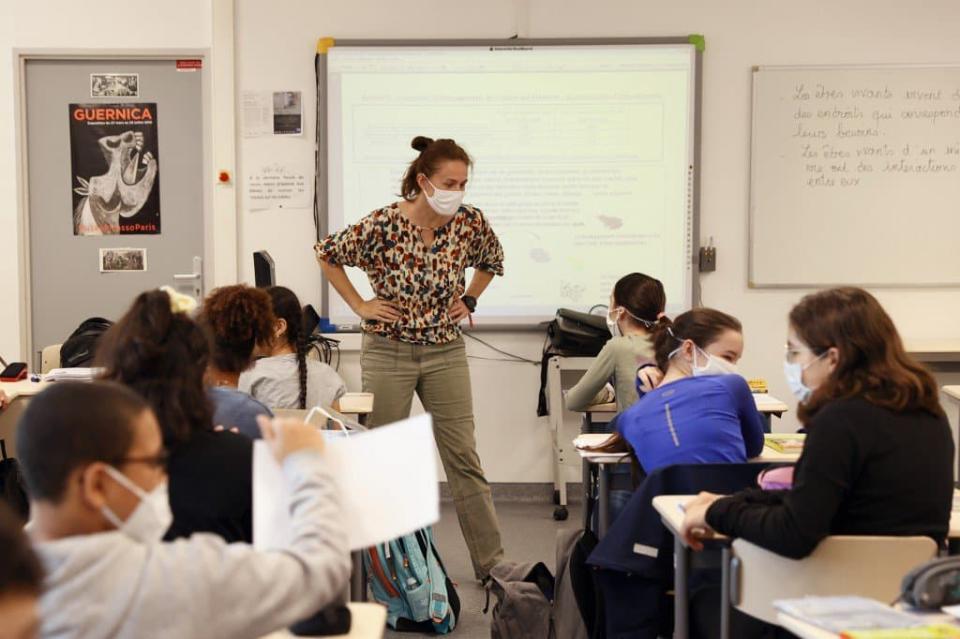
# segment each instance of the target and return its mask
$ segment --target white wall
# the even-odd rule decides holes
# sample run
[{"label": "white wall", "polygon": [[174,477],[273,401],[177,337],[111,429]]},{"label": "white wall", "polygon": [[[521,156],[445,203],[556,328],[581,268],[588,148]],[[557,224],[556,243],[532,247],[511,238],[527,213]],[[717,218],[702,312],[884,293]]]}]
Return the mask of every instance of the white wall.
[{"label": "white wall", "polygon": [[19,266],[18,243],[17,180],[15,156],[13,48],[111,49],[206,48],[211,44],[211,0],[166,0],[162,2],[106,0],[84,3],[56,0],[33,2],[26,0],[7,0],[0,3],[0,135],[0,269],[0,354],[10,361],[22,358],[20,339],[20,301],[22,276]]},{"label": "white wall", "polygon": [[[347,2],[237,0],[237,90],[287,88],[304,90],[306,114],[313,110],[313,55],[317,37],[370,38],[508,37],[516,33],[531,37],[585,37],[705,34],[707,43],[704,62],[701,237],[713,237],[719,253],[719,271],[702,277],[703,301],[738,315],[745,324],[747,348],[742,367],[748,375],[766,377],[774,394],[789,397],[781,372],[784,317],[803,291],[760,291],[747,289],[747,220],[750,119],[750,66],[762,64],[923,63],[960,62],[955,42],[960,6],[951,0],[902,3],[889,0],[810,0],[801,4],[764,0],[679,0],[670,3],[633,0],[496,0],[481,2],[354,0]],[[13,33],[0,32],[0,113],[12,113],[12,81],[8,42],[20,47],[58,46],[153,47],[208,46],[210,2],[171,1],[160,3],[103,1],[80,5],[58,2],[3,4],[13,15]],[[534,414],[537,369],[529,365],[472,360],[480,453],[492,481],[547,481],[551,478],[547,428]],[[320,278],[311,251],[313,230],[310,210],[241,212],[240,247],[241,279],[252,280],[249,252],[264,247],[277,261],[277,277],[313,304],[320,300]],[[877,293],[907,338],[956,338],[960,296],[956,290],[930,291],[885,290]],[[9,116],[0,122],[0,300],[18,300],[16,246],[16,223],[12,125]],[[0,304],[0,353],[17,353],[19,324],[16,304]],[[543,336],[501,334],[482,336],[509,350],[532,358],[539,353]],[[301,140],[284,140],[291,156],[312,157],[313,125],[309,117],[307,135]],[[264,140],[239,141],[239,180],[244,159],[258,153]],[[343,372],[352,387],[360,382],[356,355],[346,355]],[[809,259],[830,260],[812,245]],[[497,356],[471,344],[472,354]]]}]

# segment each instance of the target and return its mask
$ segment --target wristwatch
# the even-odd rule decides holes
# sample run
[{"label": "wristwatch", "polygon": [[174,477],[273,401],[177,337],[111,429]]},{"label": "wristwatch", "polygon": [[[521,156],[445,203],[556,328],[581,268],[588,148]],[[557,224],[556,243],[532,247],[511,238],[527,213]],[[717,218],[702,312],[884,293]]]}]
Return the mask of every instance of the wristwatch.
[{"label": "wristwatch", "polygon": [[464,304],[472,314],[475,311],[477,304],[477,300],[474,296],[464,295],[461,299]]}]

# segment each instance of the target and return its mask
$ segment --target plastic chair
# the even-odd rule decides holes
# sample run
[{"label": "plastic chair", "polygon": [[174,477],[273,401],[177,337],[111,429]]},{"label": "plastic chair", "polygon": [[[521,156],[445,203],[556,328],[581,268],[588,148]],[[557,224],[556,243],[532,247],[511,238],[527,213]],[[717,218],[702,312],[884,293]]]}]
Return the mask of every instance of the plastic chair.
[{"label": "plastic chair", "polygon": [[61,360],[60,356],[62,344],[57,344],[44,347],[41,353],[41,374],[48,374],[52,369],[60,368],[61,364]]},{"label": "plastic chair", "polygon": [[930,537],[850,536],[830,536],[821,541],[811,555],[801,560],[789,559],[741,539],[734,540],[730,548],[724,550],[724,566],[721,637],[729,637],[730,606],[767,623],[778,625],[772,601],[807,596],[857,595],[891,603],[898,597],[902,578],[912,569],[936,556],[937,546]]}]

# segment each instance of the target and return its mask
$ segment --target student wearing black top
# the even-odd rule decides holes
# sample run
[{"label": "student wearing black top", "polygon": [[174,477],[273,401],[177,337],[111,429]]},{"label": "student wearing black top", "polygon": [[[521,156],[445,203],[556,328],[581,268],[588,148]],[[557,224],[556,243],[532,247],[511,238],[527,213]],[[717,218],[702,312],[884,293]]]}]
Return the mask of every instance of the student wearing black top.
[{"label": "student wearing black top", "polygon": [[214,430],[212,405],[204,386],[204,377],[210,357],[209,339],[204,330],[183,311],[183,297],[163,290],[154,290],[140,294],[126,314],[104,336],[98,349],[99,365],[105,367],[104,378],[118,382],[135,390],[146,399],[158,418],[168,453],[169,497],[174,522],[164,537],[169,540],[200,532],[215,533],[229,542],[252,542],[252,441],[243,435]]},{"label": "student wearing black top", "polygon": [[794,484],[790,491],[766,492],[750,489],[727,497],[704,493],[688,504],[682,532],[693,548],[702,548],[700,537],[713,531],[746,540],[795,560],[805,557],[828,535],[925,535],[942,544],[948,531],[952,501],[954,444],[949,426],[938,400],[938,388],[930,372],[907,355],[892,320],[872,295],[858,288],[838,288],[807,295],[790,313],[785,371],[792,390],[799,400],[798,415],[808,432],[802,455],[796,465]]}]

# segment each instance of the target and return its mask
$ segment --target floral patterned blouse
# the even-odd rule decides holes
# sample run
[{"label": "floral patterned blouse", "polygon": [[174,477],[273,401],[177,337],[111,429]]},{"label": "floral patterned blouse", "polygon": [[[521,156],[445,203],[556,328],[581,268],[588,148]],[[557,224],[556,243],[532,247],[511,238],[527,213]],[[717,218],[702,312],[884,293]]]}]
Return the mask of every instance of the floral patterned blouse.
[{"label": "floral patterned blouse", "polygon": [[395,303],[402,317],[395,324],[366,319],[362,323],[362,331],[414,344],[445,344],[460,338],[460,325],[449,318],[448,309],[466,291],[465,268],[472,267],[499,275],[503,274],[503,249],[497,237],[479,209],[463,204],[450,221],[434,230],[434,242],[428,248],[420,237],[419,228],[402,214],[398,202],[372,212],[355,224],[329,236],[315,245],[316,259],[335,265],[357,267],[365,271],[377,298]]}]

